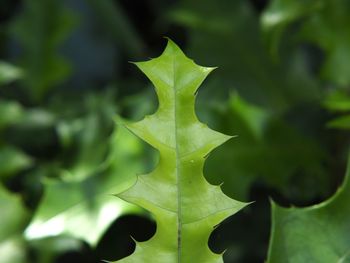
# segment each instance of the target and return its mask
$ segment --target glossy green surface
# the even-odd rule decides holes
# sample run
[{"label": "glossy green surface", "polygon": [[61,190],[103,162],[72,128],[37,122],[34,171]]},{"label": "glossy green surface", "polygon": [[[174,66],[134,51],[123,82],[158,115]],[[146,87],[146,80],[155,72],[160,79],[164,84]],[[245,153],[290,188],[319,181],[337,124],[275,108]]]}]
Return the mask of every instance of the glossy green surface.
[{"label": "glossy green surface", "polygon": [[151,81],[155,87],[159,102],[159,107],[155,114],[145,117],[141,122],[126,124],[127,128],[158,150],[160,155],[159,162],[156,168],[150,174],[138,176],[133,186],[129,190],[117,196],[127,201],[138,205],[150,211],[154,216],[157,223],[157,232],[149,241],[138,243],[134,254],[117,262],[127,263],[132,262],[137,263],[141,262],[164,263],[223,262],[221,255],[215,254],[208,248],[208,238],[214,227],[224,219],[242,209],[246,204],[229,198],[223,194],[219,186],[210,185],[203,176],[202,171],[206,156],[215,148],[231,137],[210,129],[197,119],[194,108],[195,102],[195,94],[199,86],[213,69],[199,66],[185,56],[176,44],[169,40],[166,48],[161,56],[146,62],[135,63]]},{"label": "glossy green surface", "polygon": [[284,208],[273,204],[272,216],[273,222],[268,259],[268,263],[278,263],[282,262],[291,263],[318,262],[316,263],[345,263],[350,262],[350,208],[349,204],[350,196],[350,191],[349,178],[350,174],[349,159],[347,172],[344,184],[332,198],[318,205],[305,208]]}]

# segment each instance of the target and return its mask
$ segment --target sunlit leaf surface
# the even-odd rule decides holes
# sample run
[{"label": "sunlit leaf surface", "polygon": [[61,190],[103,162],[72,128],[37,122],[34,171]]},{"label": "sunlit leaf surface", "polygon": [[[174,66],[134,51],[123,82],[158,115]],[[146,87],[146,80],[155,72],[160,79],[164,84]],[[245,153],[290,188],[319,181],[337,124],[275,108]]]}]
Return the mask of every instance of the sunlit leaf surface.
[{"label": "sunlit leaf surface", "polygon": [[224,219],[242,209],[247,204],[231,199],[223,194],[219,186],[210,185],[203,176],[202,171],[206,156],[215,148],[229,139],[231,137],[210,129],[197,119],[194,108],[195,94],[200,85],[213,69],[196,65],[193,61],[187,58],[176,44],[169,40],[167,46],[160,57],[144,62],[135,63],[139,68],[150,80],[154,85],[159,101],[158,110],[153,114],[136,123],[127,123],[126,127],[159,151],[160,156],[158,165],[151,173],[138,176],[133,186],[117,196],[127,201],[138,205],[150,211],[154,216],[157,223],[157,230],[155,235],[149,240],[145,242],[137,242],[135,253],[117,262],[146,262],[151,260],[155,263],[174,262],[191,263],[194,259],[198,262],[222,262],[222,255],[214,254],[208,247],[209,236],[215,226]]}]

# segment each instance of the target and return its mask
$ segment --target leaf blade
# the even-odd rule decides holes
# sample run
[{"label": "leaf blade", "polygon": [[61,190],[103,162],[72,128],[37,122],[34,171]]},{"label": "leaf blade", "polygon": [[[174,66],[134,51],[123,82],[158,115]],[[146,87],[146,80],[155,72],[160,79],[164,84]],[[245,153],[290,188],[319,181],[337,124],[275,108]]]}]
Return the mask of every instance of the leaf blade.
[{"label": "leaf blade", "polygon": [[274,203],[272,206],[272,212],[273,224],[268,255],[268,262],[270,263],[287,261],[295,263],[308,262],[344,262],[349,259],[350,241],[349,235],[345,234],[349,232],[350,228],[349,219],[350,211],[348,203],[350,196],[349,186],[350,168],[350,157],[348,160],[348,166],[344,182],[333,197],[319,204],[303,208],[288,208],[280,207]]},{"label": "leaf blade", "polygon": [[195,257],[198,262],[222,262],[221,256],[210,251],[207,242],[212,229],[225,218],[242,209],[246,204],[233,200],[223,194],[219,186],[210,185],[205,179],[202,174],[205,158],[212,150],[232,137],[212,130],[198,120],[194,110],[195,100],[195,94],[199,86],[213,69],[199,66],[185,56],[178,46],[169,39],[166,49],[161,56],[146,62],[135,63],[154,85],[159,99],[159,106],[157,112],[136,123],[126,124],[127,128],[159,151],[160,156],[158,166],[151,173],[138,176],[133,186],[118,196],[123,199],[149,210],[154,216],[157,222],[157,232],[149,241],[138,243],[134,254],[117,262],[147,262],[151,257],[153,262],[191,262]]}]

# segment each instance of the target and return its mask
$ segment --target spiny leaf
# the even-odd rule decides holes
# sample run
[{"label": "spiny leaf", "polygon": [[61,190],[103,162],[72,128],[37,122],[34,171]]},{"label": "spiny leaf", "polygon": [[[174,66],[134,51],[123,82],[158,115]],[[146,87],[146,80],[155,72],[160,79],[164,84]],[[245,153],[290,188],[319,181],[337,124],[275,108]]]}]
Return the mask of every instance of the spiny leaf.
[{"label": "spiny leaf", "polygon": [[195,94],[199,86],[213,69],[199,66],[185,56],[176,44],[169,40],[167,46],[161,56],[146,62],[135,63],[154,85],[159,101],[159,107],[155,114],[146,117],[139,122],[126,124],[127,128],[159,151],[160,156],[158,165],[154,171],[149,174],[138,176],[133,187],[118,195],[122,199],[140,206],[150,211],[154,216],[157,223],[157,232],[149,241],[137,243],[134,254],[117,262],[129,263],[138,262],[152,262],[157,263],[172,262],[183,263],[198,262],[222,262],[222,256],[211,252],[207,244],[209,236],[215,226],[227,217],[237,212],[244,207],[247,203],[238,202],[224,195],[219,186],[210,185],[203,176],[202,171],[206,156],[216,147],[228,140],[231,137],[209,129],[205,124],[198,121],[194,110],[195,100]]},{"label": "spiny leaf", "polygon": [[348,163],[348,168],[344,184],[332,198],[320,204],[304,208],[286,208],[280,207],[275,204],[272,205],[272,211],[273,225],[268,260],[269,263],[289,262],[293,263],[316,262],[320,263],[341,262],[350,262],[350,208],[349,204],[350,196],[350,186],[349,182],[350,170],[350,157]]}]

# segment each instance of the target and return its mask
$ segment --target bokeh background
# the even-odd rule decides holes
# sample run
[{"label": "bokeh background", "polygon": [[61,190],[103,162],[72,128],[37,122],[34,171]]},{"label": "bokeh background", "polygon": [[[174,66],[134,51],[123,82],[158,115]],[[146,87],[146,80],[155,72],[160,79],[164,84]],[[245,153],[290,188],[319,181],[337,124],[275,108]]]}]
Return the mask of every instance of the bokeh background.
[{"label": "bokeh background", "polygon": [[224,133],[239,136],[214,151],[205,165],[205,175],[211,183],[220,184],[227,195],[238,200],[255,202],[217,227],[209,240],[210,249],[218,253],[225,250],[224,262],[263,262],[266,257],[270,230],[270,200],[285,206],[305,206],[321,202],[333,194],[342,182],[349,143],[350,115],[350,2],[346,0],[218,0],[0,0],[0,262],[5,263],[89,263],[120,259],[132,253],[134,246],[131,236],[140,242],[153,236],[156,226],[151,215],[141,209],[125,203],[112,195],[129,186],[136,174],[151,171],[157,162],[157,152],[115,123],[117,118],[138,120],[156,110],[157,102],[151,83],[128,61],[139,61],[160,55],[166,43],[164,36],[170,37],[197,63],[204,66],[219,66],[200,88],[196,106],[199,118],[212,128]]}]

